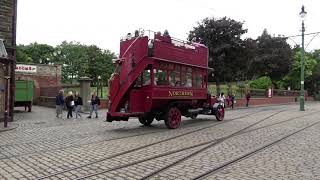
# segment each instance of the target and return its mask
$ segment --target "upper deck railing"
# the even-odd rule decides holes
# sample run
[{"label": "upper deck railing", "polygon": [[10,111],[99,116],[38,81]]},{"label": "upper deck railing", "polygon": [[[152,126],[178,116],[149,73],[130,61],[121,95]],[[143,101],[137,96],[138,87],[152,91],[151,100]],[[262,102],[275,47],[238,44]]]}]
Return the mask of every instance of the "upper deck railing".
[{"label": "upper deck railing", "polygon": [[120,54],[119,59],[113,61],[120,63],[129,59],[135,59],[133,63],[137,63],[146,56],[159,60],[164,60],[170,62],[189,64],[191,66],[207,68],[208,66],[208,50],[206,46],[202,44],[195,42],[187,41],[176,38],[171,37],[166,30],[164,34],[150,30],[146,30],[141,29],[136,31],[132,34],[128,32],[127,36],[121,38],[120,49]]},{"label": "upper deck railing", "polygon": [[[171,42],[174,46],[179,47],[183,47],[189,49],[196,49],[196,47],[206,47],[205,45],[197,42],[187,41],[172,37],[168,34],[166,35],[163,33],[162,35],[161,32],[157,32],[150,30],[146,30],[140,29],[138,30],[132,34],[133,33],[129,33],[125,36],[121,37],[121,41],[132,40],[130,39],[146,36],[148,36],[149,42],[150,43],[154,42],[156,40],[156,36],[170,37]],[[131,44],[134,44],[134,40],[133,43]]]}]

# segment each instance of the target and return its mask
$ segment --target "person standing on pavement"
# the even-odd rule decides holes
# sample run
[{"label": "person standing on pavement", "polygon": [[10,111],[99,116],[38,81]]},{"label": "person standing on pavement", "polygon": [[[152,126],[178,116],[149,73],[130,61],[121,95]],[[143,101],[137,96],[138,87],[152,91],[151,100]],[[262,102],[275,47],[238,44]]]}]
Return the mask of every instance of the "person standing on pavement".
[{"label": "person standing on pavement", "polygon": [[230,93],[229,92],[226,98],[227,103],[227,107],[230,107],[230,103],[231,99]]},{"label": "person standing on pavement", "polygon": [[90,118],[92,117],[93,110],[94,112],[95,110],[96,118],[98,118],[98,107],[100,104],[100,100],[98,96],[97,97],[96,92],[93,92],[92,97],[91,95],[90,110],[90,115],[87,117]]},{"label": "person standing on pavement", "polygon": [[79,113],[81,109],[81,107],[83,104],[82,98],[81,97],[79,93],[77,92],[76,91],[74,100],[75,102],[75,110],[76,118],[78,118],[78,116],[81,117],[81,114]]},{"label": "person standing on pavement", "polygon": [[246,107],[248,107],[251,96],[250,91],[248,91],[248,93],[246,95]]},{"label": "person standing on pavement", "polygon": [[61,114],[61,118],[62,118],[62,114],[63,110],[64,102],[63,90],[60,90],[57,95],[56,98],[56,117],[59,118]]},{"label": "person standing on pavement", "polygon": [[231,107],[233,110],[234,107],[235,102],[236,103],[235,99],[235,95],[231,94]]},{"label": "person standing on pavement", "polygon": [[72,91],[69,91],[65,101],[67,109],[68,109],[67,119],[69,119],[71,116],[71,118],[73,117],[72,112],[73,109],[75,104],[74,105],[74,100]]},{"label": "person standing on pavement", "polygon": [[223,92],[222,94],[221,92],[220,96],[220,100],[224,108],[225,108],[225,102],[226,98]]}]

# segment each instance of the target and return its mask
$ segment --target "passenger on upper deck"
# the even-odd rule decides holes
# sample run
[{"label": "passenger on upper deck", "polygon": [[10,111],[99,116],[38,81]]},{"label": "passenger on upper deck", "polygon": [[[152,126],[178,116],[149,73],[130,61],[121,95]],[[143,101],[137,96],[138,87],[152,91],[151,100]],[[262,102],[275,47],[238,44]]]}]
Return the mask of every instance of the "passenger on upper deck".
[{"label": "passenger on upper deck", "polygon": [[167,36],[170,37],[169,33],[167,29],[165,29],[163,35],[163,36]]},{"label": "passenger on upper deck", "polygon": [[135,38],[139,36],[139,31],[137,30],[135,30],[134,38],[135,36]]},{"label": "passenger on upper deck", "polygon": [[205,45],[201,43],[201,40],[195,37],[191,40],[192,45],[196,46],[197,47],[207,47]]},{"label": "passenger on upper deck", "polygon": [[126,39],[126,40],[130,40],[132,37],[131,33],[128,33]]}]

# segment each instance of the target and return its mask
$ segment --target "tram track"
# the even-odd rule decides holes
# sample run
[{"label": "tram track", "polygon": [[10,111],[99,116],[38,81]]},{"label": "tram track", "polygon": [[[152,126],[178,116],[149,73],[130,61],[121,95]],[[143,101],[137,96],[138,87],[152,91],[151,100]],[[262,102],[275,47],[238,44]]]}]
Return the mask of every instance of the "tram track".
[{"label": "tram track", "polygon": [[235,159],[229,161],[208,171],[192,179],[195,180],[202,179],[207,177],[218,171],[223,169],[234,164],[250,157],[262,151],[279,143],[287,139],[292,136],[297,134],[320,123],[320,121],[313,123],[312,124],[298,130],[283,137],[277,140],[267,144],[259,148],[249,152]]},{"label": "tram track", "polygon": [[277,125],[288,122],[294,120],[298,119],[298,118],[310,116],[318,112],[314,112],[306,115],[297,116],[289,119],[263,126],[252,129],[249,129],[253,126],[258,124],[262,122],[263,121],[259,121],[253,125],[250,125],[250,127],[247,127],[238,131],[234,133],[229,136],[222,138],[219,139],[215,142],[206,143],[209,145],[189,155],[170,164],[162,168],[147,175],[142,178],[141,179],[141,180],[148,179],[163,171],[180,163],[202,152],[219,144],[225,141],[226,140],[236,136],[244,134],[258,130],[269,127]]},{"label": "tram track", "polygon": [[[253,126],[262,122],[280,113],[285,111],[286,110],[282,110],[260,120],[230,135],[220,138],[202,143],[195,145],[189,146],[185,148],[180,149],[171,151],[147,158],[130,163],[114,167],[98,173],[97,174],[93,174],[79,178],[79,179],[83,179],[86,178],[105,173],[111,171],[124,168],[127,167],[147,161],[172,154],[194,148],[206,145],[205,148],[213,144],[218,144],[238,134],[243,131],[248,129]],[[65,173],[89,166],[110,159],[139,150],[157,144],[181,137],[195,132],[193,131],[191,132],[185,133],[181,135],[177,136],[161,141],[137,148],[114,155],[104,158],[101,159],[97,161],[94,161],[90,163],[61,171],[45,176],[37,178],[39,179],[45,179],[59,175]],[[198,130],[196,131],[198,131],[210,128],[209,127],[205,127]],[[221,123],[215,124],[215,126],[219,124],[223,123]],[[249,115],[245,115],[246,118]],[[242,119],[240,118],[235,118],[238,119]],[[259,112],[254,112],[257,113]]]},{"label": "tram track", "polygon": [[[112,138],[99,141],[92,142],[81,144],[74,145],[57,148],[47,150],[36,151],[28,153],[25,153],[13,156],[4,156],[2,158],[0,154],[0,160],[16,157],[35,154],[36,153],[40,153],[51,152],[61,150],[68,148],[75,148],[92,144],[119,140],[131,138],[153,134],[165,132],[169,131],[166,128],[165,130],[155,131],[133,135],[126,136],[122,137]],[[250,116],[254,115],[263,111],[265,110],[259,110],[252,113],[247,114],[227,120],[216,123],[208,126],[206,124],[203,128],[202,126],[204,125],[198,125],[201,127],[194,130],[189,131],[185,133],[165,139],[164,140],[153,143],[146,146],[139,147],[135,149],[123,152],[124,153],[118,154],[115,157],[118,156],[147,147],[160,143],[167,141],[184,136],[190,134],[197,132],[214,127],[222,124],[227,123]],[[4,145],[0,146],[0,148],[11,146],[15,145],[16,144],[10,144],[8,145]],[[38,141],[36,142],[32,142],[32,144],[34,144],[42,141]],[[21,145],[22,144],[18,144],[16,145]],[[113,157],[109,157],[112,158],[114,158]]]},{"label": "tram track", "polygon": [[310,113],[310,114],[293,117],[279,122],[252,129],[249,129],[252,127],[270,118],[275,115],[280,113],[284,111],[280,111],[280,112],[275,113],[246,127],[228,136],[217,139],[213,141],[206,142],[191,146],[181,149],[165,153],[155,156],[141,160],[126,164],[112,168],[103,171],[78,178],[77,179],[77,180],[89,178],[95,176],[109,172],[139,164],[148,161],[166,156],[174,154],[180,152],[192,149],[199,147],[204,146],[204,147],[177,161],[176,161],[169,165],[156,171],[155,171],[148,175],[140,179],[147,179],[181,162],[194,156],[195,155],[221,143],[233,137],[251,132],[264,128],[269,127],[297,119],[303,117],[309,116],[314,114],[317,112]]}]

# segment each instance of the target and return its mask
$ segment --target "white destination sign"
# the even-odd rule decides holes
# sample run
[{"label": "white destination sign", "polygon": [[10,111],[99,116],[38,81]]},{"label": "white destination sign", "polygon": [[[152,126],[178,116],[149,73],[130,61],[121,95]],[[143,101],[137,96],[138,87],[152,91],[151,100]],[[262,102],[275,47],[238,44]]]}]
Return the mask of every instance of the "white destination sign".
[{"label": "white destination sign", "polygon": [[15,71],[17,72],[21,72],[36,73],[37,71],[37,66],[29,65],[17,64],[16,67]]}]

